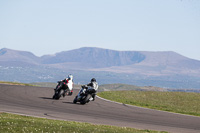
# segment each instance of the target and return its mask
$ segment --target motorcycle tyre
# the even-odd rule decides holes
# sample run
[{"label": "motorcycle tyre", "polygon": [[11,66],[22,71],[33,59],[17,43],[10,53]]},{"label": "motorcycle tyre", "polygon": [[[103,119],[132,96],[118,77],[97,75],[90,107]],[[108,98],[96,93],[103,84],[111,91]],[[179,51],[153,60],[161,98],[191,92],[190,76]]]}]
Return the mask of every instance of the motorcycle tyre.
[{"label": "motorcycle tyre", "polygon": [[92,96],[89,94],[88,94],[85,99],[83,99],[80,103],[84,105],[85,104],[89,102],[89,100]]},{"label": "motorcycle tyre", "polygon": [[56,96],[56,93],[54,99],[59,100],[62,95],[63,95],[64,91],[65,90],[60,90]]},{"label": "motorcycle tyre", "polygon": [[53,99],[55,99],[55,93],[52,98]]},{"label": "motorcycle tyre", "polygon": [[56,95],[55,95],[54,99],[59,100],[59,98],[62,96]]},{"label": "motorcycle tyre", "polygon": [[74,104],[78,103],[77,102],[77,96],[76,96],[73,101]]}]

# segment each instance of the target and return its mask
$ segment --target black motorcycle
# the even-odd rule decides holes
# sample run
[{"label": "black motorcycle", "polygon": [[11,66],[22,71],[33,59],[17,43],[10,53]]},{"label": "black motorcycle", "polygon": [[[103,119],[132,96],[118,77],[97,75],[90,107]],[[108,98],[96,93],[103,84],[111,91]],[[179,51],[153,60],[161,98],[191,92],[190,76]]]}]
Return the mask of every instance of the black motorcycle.
[{"label": "black motorcycle", "polygon": [[72,93],[71,91],[70,93],[68,87],[65,82],[61,81],[56,82],[58,83],[55,89],[54,90],[55,92],[53,96],[53,99],[57,99],[56,100],[60,99],[61,96],[65,97],[65,95],[71,95]]},{"label": "black motorcycle", "polygon": [[95,92],[93,89],[88,89],[88,87],[84,85],[82,86],[80,87],[82,87],[77,96],[74,98],[73,103],[77,104],[75,103],[80,102],[80,104],[85,104],[93,100],[93,99],[92,95],[93,96]]}]

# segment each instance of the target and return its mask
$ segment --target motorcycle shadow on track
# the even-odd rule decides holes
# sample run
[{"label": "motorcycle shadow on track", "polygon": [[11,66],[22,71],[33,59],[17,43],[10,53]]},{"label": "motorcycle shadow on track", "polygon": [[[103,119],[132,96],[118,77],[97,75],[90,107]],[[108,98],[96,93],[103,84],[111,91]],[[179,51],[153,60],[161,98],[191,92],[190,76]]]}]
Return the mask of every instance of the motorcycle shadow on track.
[{"label": "motorcycle shadow on track", "polygon": [[84,105],[85,106],[90,104],[86,104],[76,103],[76,104],[73,102],[63,102],[61,103],[70,104],[76,105],[79,106],[77,105],[83,106]]},{"label": "motorcycle shadow on track", "polygon": [[48,97],[40,97],[39,98],[44,99],[48,99],[55,100],[51,97],[52,98]]},{"label": "motorcycle shadow on track", "polygon": [[72,102],[63,102],[61,103],[71,104],[75,104]]},{"label": "motorcycle shadow on track", "polygon": [[[72,100],[71,102],[63,102],[61,103],[69,104],[80,105],[84,105],[82,104],[74,104]],[[55,102],[55,99],[48,97],[40,97],[38,98],[45,99],[54,100]],[[60,101],[62,100],[61,98]]]}]

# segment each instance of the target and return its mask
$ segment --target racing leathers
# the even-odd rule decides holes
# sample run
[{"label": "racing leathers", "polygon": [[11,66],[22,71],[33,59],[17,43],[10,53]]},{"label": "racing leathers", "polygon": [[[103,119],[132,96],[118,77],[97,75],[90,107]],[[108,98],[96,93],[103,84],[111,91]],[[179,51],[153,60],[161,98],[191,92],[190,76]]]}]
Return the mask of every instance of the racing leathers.
[{"label": "racing leathers", "polygon": [[73,91],[73,80],[69,78],[65,78],[67,79],[62,80],[65,84],[66,88],[65,86],[65,92],[63,96],[65,96],[66,92],[68,96],[69,95],[72,95]]},{"label": "racing leathers", "polygon": [[87,85],[87,91],[91,92],[92,94],[93,102],[95,99],[96,93],[98,89],[98,83],[95,81],[93,81],[88,84]]}]

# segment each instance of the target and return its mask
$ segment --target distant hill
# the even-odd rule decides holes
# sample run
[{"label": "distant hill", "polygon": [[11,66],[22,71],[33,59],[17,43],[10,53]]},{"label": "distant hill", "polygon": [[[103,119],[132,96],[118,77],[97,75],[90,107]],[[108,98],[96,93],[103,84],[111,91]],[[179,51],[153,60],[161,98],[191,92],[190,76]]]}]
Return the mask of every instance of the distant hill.
[{"label": "distant hill", "polygon": [[105,84],[116,83],[124,83],[133,84],[141,86],[156,86],[170,88],[170,87],[185,88],[200,88],[200,61],[188,58],[181,55],[177,53],[170,51],[157,52],[141,51],[118,51],[106,49],[90,47],[85,47],[77,49],[68,51],[62,51],[58,53],[50,55],[45,55],[41,57],[36,56],[30,52],[14,50],[4,48],[0,50],[0,73],[1,75],[0,80],[14,81],[27,82],[56,82],[60,78],[66,77],[67,73],[72,73],[78,83],[89,82],[90,77],[95,77],[99,79],[101,83]]},{"label": "distant hill", "polygon": [[142,53],[138,52],[124,51],[117,51],[105,49],[97,48],[86,47],[82,48],[69,51],[61,52],[54,55],[55,56],[47,55],[42,57],[42,63],[52,65],[52,64],[69,65],[70,69],[72,65],[73,68],[85,69],[92,68],[102,68],[114,66],[120,66],[129,65],[141,62],[142,61],[146,58],[145,57]]},{"label": "distant hill", "polygon": [[182,75],[195,76],[200,77],[200,61],[188,58],[178,54],[174,52],[138,52],[144,57],[142,61],[133,64],[120,66],[115,66],[97,69],[92,69],[90,70],[97,71],[105,71],[121,73],[133,73],[140,74],[148,76],[164,76],[177,75]]},{"label": "distant hill", "polygon": [[130,73],[134,74],[135,73],[150,76],[160,76],[164,75],[164,76],[168,75],[181,74],[200,77],[200,61],[191,59],[170,51],[166,52],[148,52],[140,51],[142,52],[136,51],[117,51],[105,49],[88,47],[73,50],[60,52],[53,55],[45,55],[41,57],[38,57],[33,54],[29,52],[13,50],[4,48],[0,50],[0,65],[15,66],[19,66],[40,65],[54,67],[54,68],[79,70],[96,71],[104,71],[122,73]]},{"label": "distant hill", "polygon": [[13,50],[5,48],[4,48],[0,50],[0,65],[7,66],[23,66],[38,65],[40,62],[40,58],[36,56],[30,52],[22,51]]}]

